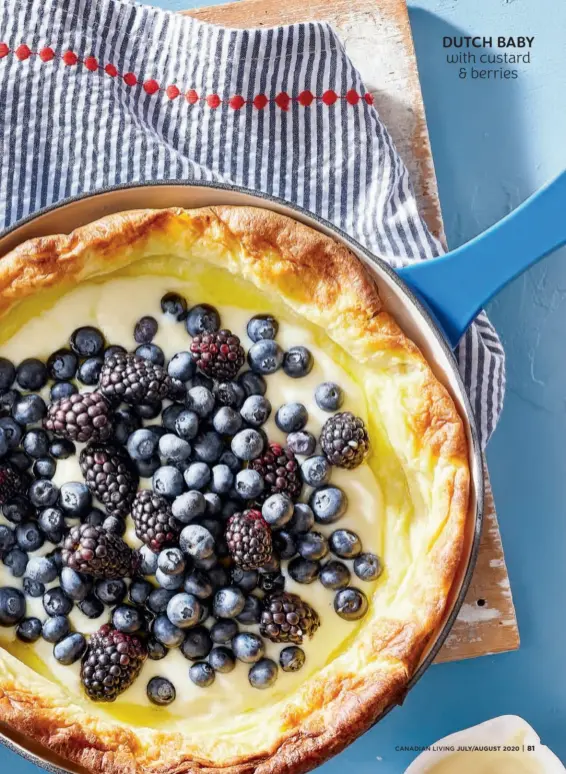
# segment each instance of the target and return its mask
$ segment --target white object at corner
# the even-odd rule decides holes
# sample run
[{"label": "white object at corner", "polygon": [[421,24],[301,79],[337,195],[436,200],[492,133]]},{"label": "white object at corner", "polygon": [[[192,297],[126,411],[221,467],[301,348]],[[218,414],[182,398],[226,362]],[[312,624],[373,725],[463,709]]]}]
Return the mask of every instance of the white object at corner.
[{"label": "white object at corner", "polygon": [[[406,770],[404,774],[564,774],[566,769],[556,755],[540,742],[540,738],[529,724],[520,717],[512,715],[504,715],[450,735],[436,742],[431,749],[420,754]],[[457,749],[473,746],[479,748],[493,748],[487,750],[465,751]]]}]

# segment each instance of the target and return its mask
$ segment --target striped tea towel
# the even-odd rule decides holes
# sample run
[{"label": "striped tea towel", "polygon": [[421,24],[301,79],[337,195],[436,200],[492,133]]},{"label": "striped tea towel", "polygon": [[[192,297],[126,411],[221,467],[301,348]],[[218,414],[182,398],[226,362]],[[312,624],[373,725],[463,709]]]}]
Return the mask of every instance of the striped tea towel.
[{"label": "striped tea towel", "polygon": [[[286,198],[330,221],[394,266],[439,255],[442,249],[419,216],[407,172],[361,80],[332,29],[325,23],[306,23],[270,29],[230,30],[122,0],[0,0],[0,224],[8,225],[45,205],[75,194],[125,182],[162,179],[225,181]],[[477,416],[482,441],[485,445],[497,422],[504,394],[504,353],[495,331],[483,313],[466,335],[458,351],[459,364]]]}]

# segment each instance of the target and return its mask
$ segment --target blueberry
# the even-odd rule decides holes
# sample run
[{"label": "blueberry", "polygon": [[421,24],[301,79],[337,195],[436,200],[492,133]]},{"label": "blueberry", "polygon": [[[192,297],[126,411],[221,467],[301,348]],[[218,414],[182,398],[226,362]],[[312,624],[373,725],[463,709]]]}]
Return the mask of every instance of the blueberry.
[{"label": "blueberry", "polygon": [[297,549],[299,554],[303,559],[312,560],[319,560],[325,557],[329,550],[327,538],[319,532],[312,531],[306,534],[298,536],[297,541]]},{"label": "blueberry", "polygon": [[6,525],[0,523],[0,553],[4,553],[4,552],[9,550],[15,546],[16,540],[14,531]]},{"label": "blueberry", "polygon": [[44,400],[40,395],[32,393],[24,396],[19,400],[15,404],[12,411],[13,417],[18,424],[22,425],[26,425],[38,422],[44,418],[47,412],[47,408]]},{"label": "blueberry", "polygon": [[52,479],[56,471],[56,462],[52,457],[47,456],[38,458],[34,463],[32,471],[34,476],[37,478],[41,478]]},{"label": "blueberry", "polygon": [[241,415],[248,424],[254,427],[259,427],[267,421],[271,413],[271,403],[263,395],[253,394],[247,397],[240,410]]},{"label": "blueberry", "polygon": [[210,630],[210,635],[213,642],[217,644],[226,644],[231,642],[238,632],[238,625],[233,619],[224,619],[220,618],[212,626]]},{"label": "blueberry", "polygon": [[100,601],[106,605],[117,605],[122,602],[126,594],[126,585],[123,579],[101,579],[96,582],[94,591]]},{"label": "blueberry", "polygon": [[132,603],[136,605],[145,605],[150,594],[153,588],[152,584],[142,579],[135,579],[130,583],[129,592],[129,597]]},{"label": "blueberry", "polygon": [[288,569],[290,577],[298,583],[305,584],[309,584],[315,581],[318,577],[320,573],[320,563],[315,560],[304,559],[301,557],[296,557],[289,562]]},{"label": "blueberry", "polygon": [[319,385],[318,385],[315,391],[315,400],[319,408],[330,413],[336,411],[342,406],[344,398],[343,391],[340,386],[333,382],[325,382]]},{"label": "blueberry", "polygon": [[196,524],[191,524],[183,529],[180,535],[179,544],[182,550],[194,559],[205,559],[213,555],[215,543],[212,535],[206,528]]},{"label": "blueberry", "polygon": [[151,660],[155,660],[155,661],[163,659],[168,654],[168,650],[163,644],[152,638],[150,638],[147,643],[147,648],[148,656]]},{"label": "blueberry", "polygon": [[287,526],[287,528],[291,533],[298,534],[306,533],[311,530],[314,525],[315,521],[314,513],[309,505],[304,503],[296,503],[294,506],[293,515]]},{"label": "blueberry", "polygon": [[158,346],[154,344],[142,344],[135,349],[135,353],[137,356],[149,361],[155,365],[164,366],[165,362],[165,356],[163,350]]},{"label": "blueberry", "polygon": [[182,473],[175,467],[167,465],[157,469],[153,475],[152,482],[153,491],[162,496],[173,499],[182,493],[184,489],[184,481]]},{"label": "blueberry", "polygon": [[16,527],[16,538],[18,545],[23,551],[32,552],[40,548],[44,542],[44,537],[35,522],[24,522]]},{"label": "blueberry", "polygon": [[48,616],[68,615],[73,607],[73,602],[61,587],[54,587],[47,590],[43,597],[43,606]]},{"label": "blueberry", "polygon": [[221,564],[217,564],[213,567],[207,571],[209,578],[215,589],[217,589],[227,585],[229,582],[229,575],[226,569]]},{"label": "blueberry", "polygon": [[212,570],[216,565],[217,567],[218,559],[217,554],[213,553],[207,557],[203,558],[194,558],[193,562],[195,568],[207,571]]},{"label": "blueberry", "polygon": [[26,609],[26,603],[25,598],[20,590],[12,587],[4,587],[0,589],[0,626],[12,626],[17,624],[24,619]]},{"label": "blueberry", "polygon": [[194,453],[196,460],[204,462],[208,464],[212,464],[218,461],[224,449],[222,438],[216,431],[207,431],[198,436],[195,440],[193,445]]},{"label": "blueberry", "polygon": [[241,461],[236,457],[231,450],[224,451],[219,460],[219,464],[227,465],[233,473],[237,473],[241,467]]},{"label": "blueberry", "polygon": [[156,471],[161,466],[161,462],[159,456],[155,455],[149,459],[135,460],[136,469],[140,478],[151,478]]},{"label": "blueberry", "polygon": [[259,472],[252,469],[245,469],[237,473],[235,480],[235,490],[240,497],[247,500],[251,499],[255,499],[259,497],[263,491],[264,487],[264,482],[263,478]]},{"label": "blueberry", "polygon": [[209,664],[205,662],[197,662],[191,666],[189,670],[189,676],[192,682],[201,687],[208,687],[214,682],[215,674],[213,667]]},{"label": "blueberry", "polygon": [[213,388],[213,394],[217,402],[222,405],[237,409],[241,407],[244,402],[246,395],[244,388],[237,382],[231,381],[233,382],[226,382],[214,383]]},{"label": "blueberry", "polygon": [[278,668],[276,663],[272,660],[268,658],[264,658],[252,666],[249,671],[248,678],[251,686],[257,689],[266,689],[272,686],[277,681]]},{"label": "blueberry", "polygon": [[285,353],[283,363],[283,369],[286,374],[293,378],[300,378],[309,374],[313,367],[314,361],[312,354],[305,346],[296,346],[291,348]]},{"label": "blueberry", "polygon": [[313,511],[316,521],[323,524],[329,524],[338,520],[345,512],[348,505],[348,501],[345,493],[337,487],[331,486],[324,486],[314,491],[311,496],[309,503]]},{"label": "blueberry", "polygon": [[296,537],[286,530],[280,530],[273,535],[275,548],[280,559],[291,559],[297,552],[296,541]]},{"label": "blueberry", "polygon": [[344,559],[353,559],[361,553],[362,547],[359,537],[352,531],[345,529],[340,529],[333,532],[330,536],[329,540],[330,550],[337,556]]},{"label": "blueberry", "polygon": [[175,422],[175,431],[178,436],[186,440],[192,440],[197,436],[198,432],[199,419],[197,413],[191,410],[183,410],[178,416]]},{"label": "blueberry", "polygon": [[166,706],[172,703],[176,697],[176,690],[173,684],[168,679],[157,676],[150,679],[147,685],[146,691],[148,699],[154,704],[160,706]]},{"label": "blueberry", "polygon": [[186,319],[186,327],[189,334],[193,337],[205,333],[212,333],[220,330],[220,318],[219,314],[215,308],[207,304],[202,304],[193,307],[189,310]]},{"label": "blueberry", "polygon": [[157,614],[165,612],[169,601],[174,596],[174,592],[160,588],[156,588],[151,591],[147,601],[147,606],[152,613]]},{"label": "blueberry", "polygon": [[228,499],[223,503],[221,516],[225,522],[231,516],[238,511],[241,510],[241,502],[237,501],[233,499]]},{"label": "blueberry", "polygon": [[76,601],[81,601],[85,599],[92,589],[92,579],[76,571],[69,567],[63,567],[61,571],[61,588],[70,599]]},{"label": "blueberry", "polygon": [[213,411],[215,401],[212,392],[205,387],[201,386],[190,387],[187,393],[187,408],[193,411],[201,418],[206,418]]},{"label": "blueberry", "polygon": [[90,619],[95,619],[101,616],[104,611],[104,605],[95,595],[88,595],[85,599],[78,603],[78,606],[83,615]]},{"label": "blueberry", "polygon": [[115,412],[114,419],[114,435],[117,441],[122,445],[126,445],[131,435],[140,428],[141,424],[140,418],[136,415],[132,407],[124,407],[119,409]]},{"label": "blueberry", "polygon": [[25,573],[28,561],[28,554],[17,547],[8,551],[1,559],[10,570],[13,577],[22,577]]},{"label": "blueberry", "polygon": [[4,392],[10,389],[15,379],[16,371],[15,367],[11,361],[1,356],[0,361],[0,392]]},{"label": "blueberry", "polygon": [[33,580],[39,581],[43,583],[50,583],[58,576],[58,570],[56,564],[52,559],[44,556],[39,556],[30,558],[26,570],[26,575]]},{"label": "blueberry", "polygon": [[242,624],[245,625],[259,624],[261,619],[262,609],[262,604],[260,599],[251,593],[245,600],[244,610],[237,616],[237,621]]},{"label": "blueberry", "polygon": [[24,577],[23,582],[23,589],[25,594],[33,598],[37,598],[42,597],[45,592],[45,585],[39,581],[35,581],[27,577]]},{"label": "blueberry", "polygon": [[319,455],[307,458],[301,465],[301,474],[303,479],[308,486],[318,487],[328,483],[331,475],[331,467],[325,456]]},{"label": "blueberry", "polygon": [[162,407],[161,401],[149,402],[136,404],[133,408],[135,414],[141,419],[155,419],[161,413]]},{"label": "blueberry", "polygon": [[65,381],[60,381],[53,384],[50,391],[50,398],[53,403],[64,398],[67,398],[78,392],[77,386],[71,382]]},{"label": "blueberry", "polygon": [[104,336],[99,329],[89,326],[85,326],[77,329],[72,333],[70,340],[70,346],[73,351],[81,357],[92,357],[102,354],[105,344]]},{"label": "blueberry", "polygon": [[209,392],[213,391],[214,384],[213,380],[206,376],[201,372],[197,371],[192,379],[188,382],[186,384],[187,391],[194,387],[202,387],[206,388]]},{"label": "blueberry", "polygon": [[20,450],[16,450],[10,452],[7,457],[6,460],[14,469],[20,472],[26,472],[31,467],[32,461],[30,457],[24,452]]},{"label": "blueberry", "polygon": [[203,626],[198,626],[187,633],[180,649],[185,658],[192,661],[196,661],[207,657],[212,648],[212,642],[208,630]]},{"label": "blueberry", "polygon": [[99,379],[104,362],[103,358],[99,356],[86,359],[79,367],[77,375],[78,380],[83,384],[89,386],[93,386],[97,384]]},{"label": "blueberry", "polygon": [[60,349],[53,353],[47,360],[47,368],[50,378],[54,380],[69,380],[74,378],[78,367],[78,358],[75,353],[68,349]]},{"label": "blueberry", "polygon": [[214,596],[213,607],[213,612],[216,617],[231,618],[238,616],[243,611],[245,604],[245,597],[241,589],[232,586],[219,589]]},{"label": "blueberry", "polygon": [[86,641],[83,635],[79,633],[72,633],[55,644],[53,651],[54,658],[64,665],[71,665],[80,659],[86,649]]},{"label": "blueberry", "polygon": [[42,637],[48,642],[54,644],[60,641],[70,633],[70,624],[68,618],[63,615],[56,615],[45,620],[42,627]]},{"label": "blueberry", "polygon": [[213,593],[213,586],[207,574],[199,569],[194,569],[185,577],[184,584],[184,590],[187,594],[192,595],[200,600],[204,600],[210,598]]},{"label": "blueberry", "polygon": [[284,432],[288,433],[300,431],[304,428],[308,420],[308,412],[303,404],[295,402],[291,402],[283,405],[277,411],[275,417],[275,422],[278,428]]},{"label": "blueberry", "polygon": [[125,519],[117,516],[108,516],[103,520],[102,526],[106,532],[117,535],[121,537],[125,534],[127,528],[126,524]]},{"label": "blueberry", "polygon": [[166,575],[159,567],[156,571],[155,576],[157,583],[164,589],[171,591],[175,591],[181,588],[183,584],[183,578],[182,574],[174,575]]},{"label": "blueberry", "polygon": [[49,479],[40,479],[32,482],[28,492],[31,503],[38,508],[44,508],[52,506],[57,502],[59,495],[59,491],[56,485]]},{"label": "blueberry", "polygon": [[15,495],[2,505],[2,513],[7,520],[15,524],[21,523],[34,517],[35,511],[32,505],[28,499],[22,495]]},{"label": "blueberry", "polygon": [[88,524],[92,526],[102,526],[107,518],[105,513],[101,510],[99,508],[93,507],[86,516],[83,517],[83,522]]},{"label": "blueberry", "polygon": [[174,463],[183,463],[189,458],[191,451],[191,447],[189,443],[172,433],[165,433],[159,440],[159,454],[166,461]]},{"label": "blueberry", "polygon": [[187,382],[192,379],[196,371],[196,367],[191,357],[190,353],[186,351],[182,351],[175,354],[169,362],[167,369],[169,376],[182,382]]},{"label": "blueberry", "polygon": [[170,576],[182,574],[185,570],[186,562],[181,549],[177,548],[166,548],[161,551],[158,556],[158,569],[163,573]]},{"label": "blueberry", "polygon": [[127,352],[126,348],[120,345],[109,345],[104,351],[104,359],[106,360],[111,357],[118,355],[126,354]]},{"label": "blueberry", "polygon": [[234,476],[230,468],[224,464],[217,464],[212,469],[212,477],[211,488],[213,493],[220,494],[227,494],[232,488],[234,481]]},{"label": "blueberry", "polygon": [[241,428],[243,423],[242,418],[238,412],[233,408],[229,406],[221,406],[215,414],[213,418],[213,427],[220,435],[235,435]]},{"label": "blueberry", "polygon": [[287,446],[290,451],[297,455],[303,455],[308,456],[314,454],[316,447],[316,439],[310,432],[304,430],[290,433],[287,437]]},{"label": "blueberry", "polygon": [[184,639],[185,635],[184,631],[172,623],[166,615],[160,614],[154,620],[152,629],[153,637],[164,646],[168,648],[175,648],[181,645]]},{"label": "blueberry", "polygon": [[138,608],[128,605],[118,605],[114,611],[112,617],[112,625],[119,631],[126,633],[133,633],[139,631],[143,627],[145,622],[142,614]]},{"label": "blueberry", "polygon": [[0,429],[5,433],[7,445],[11,449],[15,448],[20,444],[22,437],[22,428],[13,417],[0,417]]},{"label": "blueberry", "polygon": [[161,299],[161,309],[164,314],[176,321],[181,321],[185,319],[187,311],[187,302],[182,296],[174,292],[167,292]]},{"label": "blueberry", "polygon": [[295,672],[301,669],[305,662],[305,653],[299,646],[289,646],[282,649],[279,655],[279,663],[283,671],[288,672]]},{"label": "blueberry", "polygon": [[62,548],[56,548],[46,555],[46,556],[54,561],[60,573],[63,567],[62,552]]},{"label": "blueberry", "polygon": [[259,573],[255,570],[244,570],[236,565],[232,570],[231,575],[233,584],[237,586],[246,592],[249,592],[256,588],[258,584]]},{"label": "blueberry", "polygon": [[235,456],[244,461],[250,461],[260,456],[264,447],[264,440],[262,436],[257,430],[251,429],[246,429],[239,432],[232,440],[231,445],[231,449]]},{"label": "blueberry", "polygon": [[277,493],[268,497],[263,504],[262,509],[262,515],[266,522],[273,528],[280,528],[287,524],[293,516],[294,509],[293,502],[286,494]]},{"label": "blueberry", "polygon": [[255,316],[250,319],[247,325],[247,334],[251,341],[255,343],[263,339],[274,339],[277,335],[279,326],[277,320],[270,315],[265,314]]},{"label": "blueberry", "polygon": [[9,446],[7,433],[0,427],[0,457],[4,457],[8,452],[10,447]]},{"label": "blueberry", "polygon": [[248,363],[252,371],[264,375],[268,375],[274,373],[282,367],[284,356],[283,350],[275,341],[267,339],[262,339],[252,345],[248,352]]},{"label": "blueberry", "polygon": [[234,636],[232,640],[232,648],[237,659],[245,663],[256,663],[264,656],[265,650],[264,640],[256,634],[249,632],[243,632]]},{"label": "blueberry", "polygon": [[67,439],[54,439],[49,449],[50,455],[57,459],[66,459],[75,454],[76,448],[73,442]]},{"label": "blueberry", "polygon": [[59,494],[59,504],[67,518],[80,518],[88,513],[91,507],[92,499],[91,493],[86,484],[79,482],[66,482],[61,486]]},{"label": "blueberry", "polygon": [[344,588],[349,584],[351,576],[350,571],[346,565],[338,561],[332,560],[324,565],[321,569],[319,579],[323,586],[328,589],[337,590]]},{"label": "blueberry", "polygon": [[[222,510],[222,505],[223,505],[221,497],[216,493],[212,492],[208,492],[204,494],[206,506],[205,514],[207,517],[220,515]],[[211,531],[209,527],[206,527]],[[216,522],[219,524],[221,522]]]},{"label": "blueberry", "polygon": [[377,579],[382,574],[383,568],[379,558],[374,553],[360,553],[355,559],[353,565],[354,572],[359,579],[365,581],[372,581]]},{"label": "blueberry", "polygon": [[154,575],[157,568],[158,556],[147,546],[143,546],[138,549],[139,564],[138,569],[140,574],[145,575]]},{"label": "blueberry", "polygon": [[60,542],[64,530],[66,525],[63,513],[59,508],[49,507],[40,511],[38,518],[38,524],[48,539],[55,543]]},{"label": "blueberry", "polygon": [[151,343],[157,332],[158,328],[157,320],[153,317],[149,316],[143,316],[136,324],[134,328],[134,340],[139,344],[147,344]]},{"label": "blueberry", "polygon": [[[189,523],[196,518],[204,515],[206,508],[206,501],[202,493],[194,490],[181,494],[175,498],[172,504],[172,512],[174,517],[179,521],[185,524]],[[180,546],[185,550],[182,545]]]},{"label": "blueberry", "polygon": [[337,592],[334,599],[334,608],[337,614],[342,618],[349,621],[359,620],[367,613],[368,607],[368,603],[367,598],[363,592],[353,587],[347,587]]},{"label": "blueberry", "polygon": [[36,358],[27,358],[18,367],[16,371],[16,379],[17,383],[22,389],[32,391],[40,390],[47,383],[48,377],[47,369],[44,363]]}]

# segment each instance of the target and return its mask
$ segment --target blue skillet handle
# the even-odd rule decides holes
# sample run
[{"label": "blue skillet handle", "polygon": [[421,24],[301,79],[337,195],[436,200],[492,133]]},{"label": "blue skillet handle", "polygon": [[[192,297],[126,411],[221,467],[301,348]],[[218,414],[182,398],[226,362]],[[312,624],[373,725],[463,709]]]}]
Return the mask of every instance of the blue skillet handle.
[{"label": "blue skillet handle", "polygon": [[404,267],[397,272],[404,280],[429,306],[443,329],[452,347],[456,346],[470,323],[489,300],[508,283],[536,262],[566,243],[566,170],[503,219],[485,232],[459,248],[441,257]]}]

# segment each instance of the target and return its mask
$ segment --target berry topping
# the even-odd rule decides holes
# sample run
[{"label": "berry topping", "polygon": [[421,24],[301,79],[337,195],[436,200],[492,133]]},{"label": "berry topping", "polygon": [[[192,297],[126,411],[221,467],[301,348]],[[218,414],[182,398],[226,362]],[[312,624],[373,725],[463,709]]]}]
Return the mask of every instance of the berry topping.
[{"label": "berry topping", "polygon": [[263,567],[272,557],[272,541],[270,528],[259,510],[250,509],[243,512],[233,514],[228,521],[225,537],[229,551],[236,564],[246,571]]},{"label": "berry topping", "polygon": [[97,527],[85,524],[73,527],[70,531],[63,544],[62,560],[64,565],[76,571],[99,578],[113,579],[125,577],[131,574],[135,564],[133,552],[127,544],[118,536],[105,531],[103,527]]},{"label": "berry topping", "polygon": [[220,381],[230,381],[235,377],[244,363],[245,353],[239,338],[226,329],[215,332],[201,334],[194,337],[190,347],[191,355],[199,371],[207,376],[212,377]]},{"label": "berry topping", "polygon": [[344,468],[352,469],[360,465],[369,452],[369,437],[362,419],[354,416],[351,412],[343,412],[330,417],[325,423],[321,432],[320,441],[323,451],[331,464]]},{"label": "berry topping", "polygon": [[102,504],[108,514],[124,517],[130,512],[137,490],[139,478],[127,453],[119,446],[106,444],[91,443],[81,451],[79,462],[87,486],[91,492]]},{"label": "berry topping", "polygon": [[116,631],[108,625],[103,625],[100,630],[91,636],[88,646],[81,665],[81,681],[90,700],[112,702],[135,681],[147,656],[146,648],[137,636]]},{"label": "berry topping", "polygon": [[7,463],[0,463],[0,506],[4,506],[12,498],[16,495],[22,494],[25,490],[26,484],[24,477],[11,466]]},{"label": "berry topping", "polygon": [[130,404],[140,404],[150,402],[160,401],[167,396],[171,388],[171,379],[163,367],[136,355],[128,354],[124,355],[119,354],[106,359],[100,376],[100,390],[104,396],[113,401],[123,401]]},{"label": "berry topping", "polygon": [[250,468],[259,472],[264,479],[265,487],[261,499],[264,500],[272,494],[282,493],[287,495],[292,501],[298,500],[302,489],[302,482],[297,461],[293,453],[289,450],[276,443],[270,443],[267,451],[261,456],[254,459],[250,462]]},{"label": "berry topping", "polygon": [[312,637],[320,625],[320,621],[318,615],[314,609],[297,595],[286,592],[275,592],[264,599],[264,609],[262,613],[260,631],[262,635],[274,642],[291,642],[300,645],[304,639]]},{"label": "berry topping", "polygon": [[154,493],[150,490],[141,490],[136,496],[133,503],[131,513],[137,537],[154,551],[158,552],[163,548],[175,543],[181,530],[181,524],[174,518],[169,502],[163,497]]},{"label": "berry topping", "polygon": [[44,422],[44,427],[55,434],[72,441],[85,442],[90,440],[103,442],[109,438],[112,432],[109,404],[99,392],[75,394],[51,404]]}]

